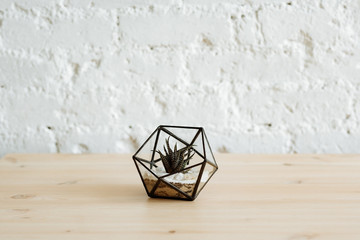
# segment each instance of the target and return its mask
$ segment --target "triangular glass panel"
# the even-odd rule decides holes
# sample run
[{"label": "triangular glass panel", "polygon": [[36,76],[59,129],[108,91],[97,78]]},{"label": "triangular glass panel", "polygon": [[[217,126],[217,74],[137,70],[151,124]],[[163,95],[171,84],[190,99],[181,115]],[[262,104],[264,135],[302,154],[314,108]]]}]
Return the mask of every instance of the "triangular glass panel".
[{"label": "triangular glass panel", "polygon": [[172,187],[166,184],[162,181],[160,181],[160,182],[153,194],[154,196],[161,197],[179,198],[189,199],[188,198],[188,197],[181,193],[179,191]]},{"label": "triangular glass panel", "polygon": [[192,196],[195,187],[200,171],[202,164],[191,168],[188,168],[180,172],[173,174],[170,175],[166,177],[163,177],[168,183],[176,187],[185,193],[190,197]]},{"label": "triangular glass panel", "polygon": [[186,167],[186,168],[191,167],[195,165],[199,165],[197,164],[204,162],[204,160],[202,156],[200,156],[196,151],[192,156],[189,161],[189,163]]},{"label": "triangular glass panel", "polygon": [[216,167],[217,167],[217,163],[216,162],[213,154],[209,143],[207,137],[205,133],[205,131],[203,132],[204,136],[204,144],[205,148],[206,160]]},{"label": "triangular glass panel", "polygon": [[218,168],[216,168],[210,164],[209,163],[205,163],[205,166],[203,172],[201,176],[199,176],[200,180],[196,195],[198,195],[207,183],[212,176],[213,176],[217,169]]},{"label": "triangular glass panel", "polygon": [[[187,147],[188,146],[181,141],[171,135],[170,136],[168,132],[161,130],[160,130],[155,152],[154,157],[154,162],[158,168],[158,170],[164,170],[164,172],[167,168],[162,161],[159,153],[157,152],[159,151],[164,155],[166,155],[166,152],[169,152],[169,146],[171,150],[171,151],[175,151],[175,145],[177,150],[178,151]],[[183,157],[189,158],[189,160],[187,164],[188,167],[195,165],[204,161],[204,159],[192,149],[189,154],[187,154]],[[168,140],[169,145],[168,147],[167,142]]]},{"label": "triangular glass panel", "polygon": [[143,181],[145,187],[148,193],[150,193],[156,183],[158,179],[151,171],[142,165],[139,161],[136,160],[134,161],[139,171],[141,177]]},{"label": "triangular glass panel", "polygon": [[151,170],[153,167],[150,160],[152,160],[154,147],[156,143],[156,139],[159,131],[158,129],[156,130],[155,130],[140,148],[135,154],[134,157],[135,158],[145,164],[145,166],[149,167]]},{"label": "triangular glass panel", "polygon": [[164,131],[166,131],[171,132],[168,134],[176,136],[178,139],[178,141],[182,142],[187,145],[190,145],[192,141],[196,135],[199,130],[198,128],[194,128],[178,127],[163,127]]},{"label": "triangular glass panel", "polygon": [[192,141],[194,150],[202,157],[204,156],[204,150],[203,137],[202,130],[199,130],[198,133],[197,133]]}]

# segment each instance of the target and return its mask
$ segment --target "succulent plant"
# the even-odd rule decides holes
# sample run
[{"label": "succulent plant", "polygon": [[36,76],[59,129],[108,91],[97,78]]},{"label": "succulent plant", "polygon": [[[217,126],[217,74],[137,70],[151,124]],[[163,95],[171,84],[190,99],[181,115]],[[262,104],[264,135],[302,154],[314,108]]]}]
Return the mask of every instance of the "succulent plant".
[{"label": "succulent plant", "polygon": [[190,159],[194,156],[195,153],[193,151],[193,145],[189,145],[185,147],[178,150],[177,148],[177,144],[175,144],[174,149],[171,148],[169,142],[169,138],[165,139],[166,145],[162,146],[164,147],[164,155],[161,151],[157,150],[156,152],[159,153],[162,162],[166,172],[172,174],[170,173],[175,173],[180,171],[184,169],[189,163]]}]

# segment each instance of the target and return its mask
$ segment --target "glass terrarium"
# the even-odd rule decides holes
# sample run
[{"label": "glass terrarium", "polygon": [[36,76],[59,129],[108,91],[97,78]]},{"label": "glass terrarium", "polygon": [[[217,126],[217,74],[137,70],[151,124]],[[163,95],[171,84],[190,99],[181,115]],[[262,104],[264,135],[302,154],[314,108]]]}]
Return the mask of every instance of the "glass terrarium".
[{"label": "glass terrarium", "polygon": [[133,156],[133,159],[145,188],[149,197],[160,198],[166,198],[186,200],[194,200],[199,194],[218,168],[217,164],[214,157],[203,127],[173,126],[161,125],[155,130]]}]

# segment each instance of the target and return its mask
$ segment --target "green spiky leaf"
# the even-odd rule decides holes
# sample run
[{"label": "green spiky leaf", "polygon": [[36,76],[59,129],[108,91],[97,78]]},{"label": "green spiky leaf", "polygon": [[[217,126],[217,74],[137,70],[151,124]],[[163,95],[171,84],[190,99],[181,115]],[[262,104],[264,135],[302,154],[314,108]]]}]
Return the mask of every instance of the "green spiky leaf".
[{"label": "green spiky leaf", "polygon": [[162,162],[167,173],[173,173],[181,171],[188,165],[191,159],[194,155],[193,149],[193,145],[189,145],[185,147],[178,150],[177,145],[176,143],[173,150],[170,146],[169,140],[170,138],[169,136],[165,141],[165,145],[163,146],[164,150],[164,155],[161,151],[156,151],[160,156]]}]

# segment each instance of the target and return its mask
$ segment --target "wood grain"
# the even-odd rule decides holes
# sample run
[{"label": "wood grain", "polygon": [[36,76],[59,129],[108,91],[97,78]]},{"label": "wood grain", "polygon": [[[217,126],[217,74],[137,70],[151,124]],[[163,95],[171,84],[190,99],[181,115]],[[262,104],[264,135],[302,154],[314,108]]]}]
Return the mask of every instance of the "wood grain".
[{"label": "wood grain", "polygon": [[215,155],[219,165],[219,170],[194,202],[148,198],[132,161],[130,155],[102,154],[81,155],[35,154],[11,154],[0,159],[0,239],[138,239],[278,239],[296,240],[311,239],[360,239],[360,155],[247,155],[221,154]]}]

